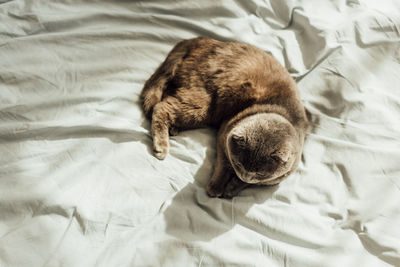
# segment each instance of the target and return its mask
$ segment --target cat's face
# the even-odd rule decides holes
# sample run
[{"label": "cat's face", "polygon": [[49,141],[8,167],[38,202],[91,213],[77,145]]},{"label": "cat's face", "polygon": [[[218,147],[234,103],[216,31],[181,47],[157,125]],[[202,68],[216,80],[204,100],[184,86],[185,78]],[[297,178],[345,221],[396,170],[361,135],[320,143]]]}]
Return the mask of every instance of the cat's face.
[{"label": "cat's face", "polygon": [[289,172],[296,158],[298,148],[296,140],[296,132],[290,123],[280,115],[262,113],[247,117],[238,123],[227,136],[227,147],[228,157],[237,175],[242,181],[252,184],[271,184],[278,183],[281,179],[277,179]]}]

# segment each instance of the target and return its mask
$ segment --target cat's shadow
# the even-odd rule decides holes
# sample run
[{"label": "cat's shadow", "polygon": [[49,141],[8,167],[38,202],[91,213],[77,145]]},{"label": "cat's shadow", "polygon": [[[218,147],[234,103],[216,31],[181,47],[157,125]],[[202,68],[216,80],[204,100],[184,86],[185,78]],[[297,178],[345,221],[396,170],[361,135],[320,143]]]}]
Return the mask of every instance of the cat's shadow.
[{"label": "cat's shadow", "polygon": [[229,231],[239,224],[245,223],[245,217],[249,209],[256,204],[261,204],[271,197],[278,188],[278,186],[264,186],[254,187],[246,189],[233,199],[211,198],[206,194],[205,188],[214,166],[210,166],[209,162],[205,161],[194,176],[194,182],[188,184],[176,193],[163,213],[166,226],[166,233],[184,242],[209,241]]}]

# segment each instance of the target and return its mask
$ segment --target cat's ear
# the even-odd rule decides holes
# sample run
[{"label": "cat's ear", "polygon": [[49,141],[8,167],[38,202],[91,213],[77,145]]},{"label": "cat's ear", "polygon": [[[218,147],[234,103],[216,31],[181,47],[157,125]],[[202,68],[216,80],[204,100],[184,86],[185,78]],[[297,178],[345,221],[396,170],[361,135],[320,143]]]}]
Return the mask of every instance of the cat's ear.
[{"label": "cat's ear", "polygon": [[232,134],[231,138],[234,143],[239,145],[243,145],[245,144],[245,140],[244,136],[243,136],[239,134],[235,133],[233,134]]}]

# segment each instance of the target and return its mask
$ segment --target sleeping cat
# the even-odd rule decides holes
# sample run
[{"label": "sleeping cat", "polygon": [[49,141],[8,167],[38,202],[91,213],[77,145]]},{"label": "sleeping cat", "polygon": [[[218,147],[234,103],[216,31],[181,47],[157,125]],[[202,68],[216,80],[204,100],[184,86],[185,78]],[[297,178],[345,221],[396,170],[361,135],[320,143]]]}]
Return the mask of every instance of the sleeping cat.
[{"label": "sleeping cat", "polygon": [[257,48],[246,44],[230,42],[221,42],[209,38],[200,37],[180,42],[174,47],[165,60],[145,84],[141,94],[144,113],[152,122],[151,128],[154,154],[158,159],[164,159],[169,150],[169,135],[175,135],[180,130],[200,127],[211,126],[219,128],[217,139],[217,158],[214,172],[207,186],[207,194],[212,197],[233,197],[250,184],[265,185],[277,184],[295,170],[301,156],[303,144],[308,123],[305,111],[295,83],[285,68],[280,65],[272,56]]}]

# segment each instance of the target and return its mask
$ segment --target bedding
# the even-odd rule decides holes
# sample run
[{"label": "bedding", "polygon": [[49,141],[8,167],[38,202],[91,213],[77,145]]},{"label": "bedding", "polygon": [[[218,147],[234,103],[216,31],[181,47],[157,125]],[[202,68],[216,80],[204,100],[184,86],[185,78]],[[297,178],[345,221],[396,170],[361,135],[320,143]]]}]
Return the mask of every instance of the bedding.
[{"label": "bedding", "polygon": [[[277,1],[273,0],[133,1],[1,0],[0,8],[0,266],[350,266],[400,266],[400,3],[395,0]],[[215,163],[216,130],[208,128],[184,131],[171,138],[170,154],[162,162],[152,155],[149,122],[142,114],[139,96],[143,84],[179,40],[205,35],[223,41],[237,41],[252,44],[271,54],[285,66],[296,80],[311,122],[299,169],[278,186],[250,188],[231,200],[207,197],[205,187]]]}]

